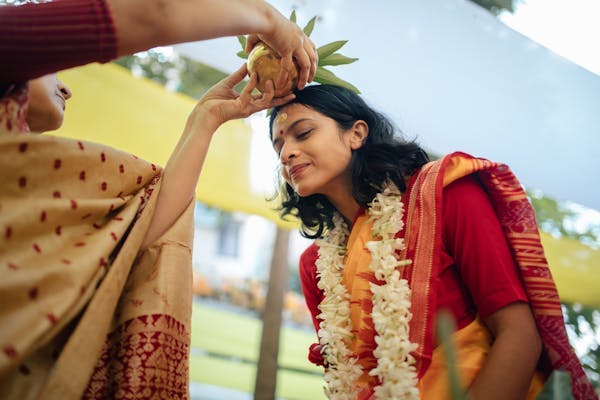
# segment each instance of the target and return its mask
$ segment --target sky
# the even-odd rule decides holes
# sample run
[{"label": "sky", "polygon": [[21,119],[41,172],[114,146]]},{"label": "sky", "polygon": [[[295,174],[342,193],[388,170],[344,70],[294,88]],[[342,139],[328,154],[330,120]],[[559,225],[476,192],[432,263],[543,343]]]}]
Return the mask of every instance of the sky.
[{"label": "sky", "polygon": [[[500,15],[500,20],[513,29],[548,48],[565,58],[600,76],[600,54],[598,40],[600,36],[600,0],[523,0],[517,7],[514,13],[505,12]],[[596,210],[575,206],[581,216],[576,222],[580,230],[584,230],[591,225],[600,226],[600,212]]]},{"label": "sky", "polygon": [[600,0],[523,0],[517,7],[514,13],[503,13],[500,18],[506,25],[550,49],[554,52],[578,64],[584,68],[600,76],[600,54],[598,42],[600,35]]}]

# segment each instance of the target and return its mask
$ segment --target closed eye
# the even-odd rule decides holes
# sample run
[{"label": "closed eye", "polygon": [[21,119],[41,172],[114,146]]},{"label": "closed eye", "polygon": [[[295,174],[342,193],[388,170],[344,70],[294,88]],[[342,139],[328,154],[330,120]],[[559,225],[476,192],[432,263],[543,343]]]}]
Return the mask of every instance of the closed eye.
[{"label": "closed eye", "polygon": [[300,133],[295,137],[300,140],[301,140],[306,138],[312,131],[312,129],[310,129],[308,130]]}]

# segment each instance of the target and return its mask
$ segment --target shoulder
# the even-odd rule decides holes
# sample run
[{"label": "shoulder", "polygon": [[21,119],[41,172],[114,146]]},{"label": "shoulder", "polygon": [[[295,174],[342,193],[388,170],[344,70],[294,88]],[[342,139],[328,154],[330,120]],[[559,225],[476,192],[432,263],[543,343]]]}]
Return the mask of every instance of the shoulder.
[{"label": "shoulder", "polygon": [[318,246],[314,242],[304,250],[300,257],[300,270],[306,269],[310,269],[314,268],[318,257]]}]

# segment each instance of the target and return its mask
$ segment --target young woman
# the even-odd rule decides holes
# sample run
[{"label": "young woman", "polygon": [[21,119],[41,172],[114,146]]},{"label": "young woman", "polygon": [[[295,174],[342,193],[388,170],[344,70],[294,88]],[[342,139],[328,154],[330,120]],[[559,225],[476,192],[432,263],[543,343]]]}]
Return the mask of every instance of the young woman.
[{"label": "young woman", "polygon": [[448,374],[443,352],[434,335],[436,317],[444,310],[452,315],[458,326],[453,336],[462,383],[470,399],[534,399],[550,369],[565,368],[571,373],[574,393],[578,399],[594,398],[593,391],[567,341],[559,301],[539,240],[534,214],[518,181],[506,166],[456,152],[432,163],[417,144],[399,138],[387,118],[370,108],[360,97],[340,87],[321,85],[298,91],[293,101],[272,111],[270,122],[272,145],[280,157],[282,182],[282,216],[293,215],[301,219],[303,235],[317,240],[301,255],[300,272],[302,287],[320,342],[311,346],[309,360],[324,366],[328,397],[336,399],[445,399],[450,397]]}]

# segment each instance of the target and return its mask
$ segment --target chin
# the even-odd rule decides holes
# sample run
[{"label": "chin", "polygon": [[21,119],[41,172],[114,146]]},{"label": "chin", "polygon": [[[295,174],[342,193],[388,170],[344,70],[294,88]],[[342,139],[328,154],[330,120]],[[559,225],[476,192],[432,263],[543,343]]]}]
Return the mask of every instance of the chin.
[{"label": "chin", "polygon": [[315,189],[315,188],[305,184],[299,184],[297,185],[293,185],[294,191],[301,197],[307,197],[318,193]]}]

